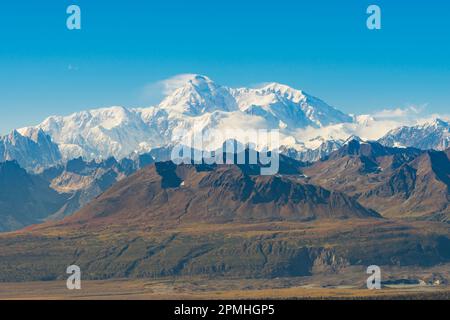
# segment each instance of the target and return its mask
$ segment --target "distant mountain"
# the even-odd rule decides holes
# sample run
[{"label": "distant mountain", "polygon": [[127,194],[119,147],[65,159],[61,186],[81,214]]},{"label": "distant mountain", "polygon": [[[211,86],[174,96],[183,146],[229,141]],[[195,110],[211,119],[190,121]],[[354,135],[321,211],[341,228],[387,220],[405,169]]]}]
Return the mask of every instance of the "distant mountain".
[{"label": "distant mountain", "polygon": [[412,148],[396,148],[386,147],[376,142],[364,142],[356,140],[351,140],[340,149],[332,153],[324,159],[303,170],[309,176],[311,182],[332,190],[340,191],[357,198],[364,205],[377,211],[385,217],[395,217],[450,221],[450,161],[444,152],[432,151],[423,151]]},{"label": "distant mountain", "polygon": [[114,158],[98,163],[94,161],[86,162],[80,158],[68,161],[65,165],[48,169],[42,173],[42,177],[45,177],[49,183],[51,188],[61,193],[65,193],[71,195],[64,205],[46,219],[60,219],[78,210],[98,195],[105,191],[115,183],[126,176],[126,172]]},{"label": "distant mountain", "polygon": [[125,158],[119,161],[112,157],[100,162],[94,161],[85,161],[81,157],[70,160],[64,165],[50,168],[42,172],[40,176],[49,182],[51,188],[61,193],[65,193],[71,195],[60,209],[51,215],[46,219],[58,220],[72,214],[84,206],[97,196],[108,189],[116,183],[140,169],[154,163],[154,159],[151,154],[136,155],[132,158]]},{"label": "distant mountain", "polygon": [[[340,148],[349,136],[370,132],[370,136],[375,135],[377,139],[389,129],[394,127],[392,123],[380,126],[377,119],[368,115],[350,116],[329,105],[320,99],[288,86],[276,83],[270,83],[258,88],[231,88],[220,85],[205,76],[194,75],[157,105],[146,108],[130,109],[118,106],[79,112],[68,116],[51,116],[35,127],[22,128],[0,139],[0,160],[16,160],[28,170],[37,171],[71,159],[82,157],[86,160],[96,160],[101,161],[113,157],[120,160],[135,154],[145,154],[155,149],[162,150],[169,150],[175,145],[182,143],[185,138],[206,133],[210,130],[225,135],[211,133],[214,143],[212,149],[220,147],[225,139],[235,139],[242,142],[246,141],[245,130],[251,129],[280,130],[280,148],[283,153],[301,161],[314,162]],[[445,150],[449,145],[449,124],[441,119],[424,125],[412,127],[402,127],[391,131],[378,141],[384,145],[394,147],[414,146],[423,149]],[[155,157],[155,160],[160,161],[167,159]]]},{"label": "distant mountain", "polygon": [[[222,131],[227,128],[238,136],[228,136],[223,138],[241,140],[237,129],[280,129],[283,142],[288,148],[301,143],[301,139],[296,139],[295,130],[308,127],[320,128],[327,125],[353,121],[353,118],[328,105],[321,100],[303,92],[284,85],[273,83],[257,89],[244,88],[232,89],[217,84],[207,77],[198,75],[191,79],[164,99],[159,105],[141,109],[128,109],[121,107],[112,107],[80,112],[67,116],[51,116],[35,127],[20,129],[21,134],[29,138],[36,130],[41,130],[50,136],[58,146],[63,158],[67,160],[81,156],[87,160],[98,159],[106,159],[112,156],[119,160],[135,153],[145,153],[155,148],[167,148],[180,142],[180,134],[187,135],[216,129]],[[218,141],[217,148],[223,141]]]},{"label": "distant mountain", "polygon": [[[368,116],[350,116],[304,92],[274,82],[258,88],[229,88],[217,84],[207,77],[196,75],[170,94],[158,105],[141,109],[114,107],[80,112],[67,116],[51,116],[35,127],[19,129],[0,139],[0,232],[26,228],[15,233],[0,233],[0,281],[60,280],[67,265],[75,263],[80,266],[86,279],[183,276],[286,277],[338,272],[342,269],[357,266],[365,269],[368,265],[425,267],[450,262],[450,239],[448,225],[450,221],[450,150],[448,143],[448,123],[440,120],[425,125],[394,129],[377,143],[357,137],[366,129],[377,130],[375,118]],[[279,173],[271,176],[260,175],[262,164],[208,165],[204,163],[176,165],[169,161],[172,149],[186,136],[202,133],[211,129],[219,133],[229,130],[211,149],[220,152],[224,140],[248,148],[251,144],[243,144],[240,129],[279,129],[281,138]]]},{"label": "distant mountain", "polygon": [[[280,164],[279,174],[270,179],[266,177],[255,178],[260,175],[261,164],[222,165],[189,165],[178,168],[171,162],[164,162],[153,164],[155,179],[160,179],[161,185],[153,191],[143,186],[143,197],[148,196],[147,192],[158,193],[155,199],[161,197],[161,206],[166,200],[178,207],[173,211],[183,212],[182,207],[188,205],[183,199],[183,194],[187,189],[187,178],[200,179],[205,174],[209,172],[212,185],[207,186],[195,180],[188,194],[197,195],[194,200],[187,200],[195,212],[210,211],[203,206],[216,206],[218,211],[213,215],[220,219],[220,210],[232,214],[233,210],[240,211],[243,216],[265,210],[271,216],[266,219],[283,219],[281,211],[286,213],[291,210],[299,215],[291,219],[311,219],[332,214],[338,216],[373,214],[357,204],[351,204],[351,208],[347,207],[349,200],[343,196],[312,186],[297,185],[302,179],[303,163],[281,155],[279,160]],[[47,206],[35,204],[29,219],[22,219],[20,223],[4,223],[1,231],[12,230],[46,220],[60,220],[83,208],[91,206],[91,201],[109,189],[121,184],[121,181],[126,180],[133,184],[137,177],[133,173],[154,163],[154,156],[150,154],[141,154],[131,159],[127,158],[118,161],[112,157],[102,162],[86,161],[81,158],[70,160],[64,164],[46,169],[37,175],[30,175],[15,162],[4,163],[2,186],[6,193],[15,195],[14,199],[6,199],[0,203],[0,208],[10,220],[21,219],[22,211],[20,205],[28,206],[27,195],[23,189],[28,190],[39,199],[40,195]],[[147,200],[142,199],[144,205],[156,214],[158,203],[153,201],[150,207]],[[166,195],[174,187],[177,191],[173,200],[166,199]],[[334,208],[340,201],[346,209]],[[224,152],[223,157],[234,157],[236,162],[237,154],[227,156]],[[286,197],[289,190],[293,202]],[[248,148],[244,153],[248,160],[249,152]],[[20,201],[21,195],[25,195],[24,203]],[[165,152],[161,150],[157,155],[162,156]],[[220,180],[229,175],[225,182]],[[120,202],[127,202],[124,197]],[[198,207],[192,206],[197,201]],[[279,188],[284,188],[281,194]],[[249,192],[256,187],[253,193]]]},{"label": "distant mountain", "polygon": [[33,224],[40,223],[46,220],[59,220],[77,211],[97,196],[108,189],[117,182],[138,170],[154,162],[152,154],[142,154],[116,161],[113,157],[100,162],[92,161],[86,161],[81,158],[72,159],[63,164],[44,169],[39,173],[29,173],[25,170],[15,161],[0,162],[0,232],[15,230]]},{"label": "distant mountain", "polygon": [[281,147],[280,152],[285,155],[303,162],[315,162],[320,160],[324,158],[333,152],[337,150],[343,146],[345,141],[341,140],[326,140],[322,138],[317,138],[322,141],[318,148],[306,148],[299,150],[292,148],[284,146]]},{"label": "distant mountain", "polygon": [[58,147],[52,140],[50,136],[46,134],[42,130],[29,128],[26,132],[21,133],[15,130],[3,137],[0,137],[0,162],[15,160],[23,167],[33,171],[57,164],[62,160],[62,157]]},{"label": "distant mountain", "polygon": [[[448,170],[450,161],[444,152],[426,152],[412,148],[389,148],[375,142],[365,142],[355,137],[343,143],[340,149],[323,156],[321,160],[309,167],[302,163],[281,155],[279,173],[283,178],[276,176],[272,182],[279,190],[284,186],[291,192],[295,189],[291,183],[283,180],[306,182],[321,185],[326,189],[344,193],[352,197],[356,196],[362,204],[389,217],[406,217],[447,221],[449,208],[449,177]],[[168,157],[169,150],[156,148],[152,154],[136,154],[131,158],[125,158],[119,161],[113,158],[102,161],[86,161],[81,158],[71,160],[64,164],[44,170],[38,175],[29,175],[40,181],[38,187],[49,192],[55,199],[56,205],[38,215],[38,219],[28,219],[19,224],[10,224],[9,228],[3,227],[4,230],[9,230],[48,219],[58,220],[70,215],[87,205],[95,198],[138,170],[154,163],[156,157]],[[261,169],[256,165],[239,165],[239,170],[245,175],[259,175]],[[317,195],[306,201],[309,209],[300,209],[305,215],[301,219],[309,219],[311,205],[308,201],[316,199]],[[257,207],[254,212],[267,210],[277,212],[276,207],[266,208]],[[174,180],[180,183],[185,180],[173,174]],[[11,192],[22,193],[18,189],[11,188]],[[277,197],[286,196],[284,191],[280,193]],[[212,196],[213,202],[218,204],[216,197]],[[216,169],[208,167],[210,172]],[[296,190],[304,194],[305,190]],[[25,172],[21,168],[18,172]],[[221,200],[226,199],[218,195]],[[243,208],[248,204],[241,204]],[[212,191],[206,193],[213,195]],[[320,193],[326,191],[315,191]]]},{"label": "distant mountain", "polygon": [[239,110],[238,104],[228,88],[221,86],[217,84],[207,77],[198,75],[187,81],[184,85],[177,89],[160,103],[159,108],[166,111],[171,115],[178,114],[195,117],[200,116],[206,113],[212,113],[216,111],[231,112]]},{"label": "distant mountain", "polygon": [[[64,159],[68,160],[82,156],[88,160],[98,159],[96,160],[106,159],[112,156],[119,158],[123,158],[136,151],[147,150],[149,146],[157,144],[159,140],[153,140],[153,138],[159,139],[158,132],[153,130],[144,122],[139,112],[121,107],[106,108],[76,113],[66,117],[52,116],[36,127],[50,135],[58,145]],[[25,135],[30,132],[30,128],[20,129]]]},{"label": "distant mountain", "polygon": [[433,149],[442,151],[450,147],[450,123],[443,120],[437,119],[435,121],[426,123],[425,124],[409,127],[405,126],[392,130],[378,141],[384,145],[394,147],[414,147],[426,150]]},{"label": "distant mountain", "polygon": [[244,88],[231,90],[232,95],[234,96],[240,109],[250,115],[258,115],[262,116],[266,119],[270,119],[285,128],[295,129],[307,127],[307,126],[320,127],[327,126],[333,124],[347,122],[352,122],[352,117],[343,113],[335,108],[330,106],[321,100],[299,90],[294,89],[288,86],[276,83],[270,83],[261,88],[255,89]]},{"label": "distant mountain", "polygon": [[0,162],[0,232],[22,228],[28,225],[43,222],[46,217],[59,209],[69,198],[69,194],[59,193],[51,188],[46,180],[36,175],[29,174],[14,161]]}]

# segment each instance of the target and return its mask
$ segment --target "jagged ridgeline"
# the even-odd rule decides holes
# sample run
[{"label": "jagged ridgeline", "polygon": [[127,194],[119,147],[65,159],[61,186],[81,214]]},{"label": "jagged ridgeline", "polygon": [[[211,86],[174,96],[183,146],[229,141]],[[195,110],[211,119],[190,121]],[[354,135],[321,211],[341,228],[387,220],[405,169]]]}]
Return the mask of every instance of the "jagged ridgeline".
[{"label": "jagged ridgeline", "polygon": [[[246,88],[234,89],[221,86],[204,76],[194,76],[156,106],[140,109],[113,107],[81,112],[66,117],[52,116],[37,126],[19,129],[0,139],[0,231],[15,231],[0,234],[0,281],[50,280],[65,277],[65,268],[74,263],[80,266],[86,279],[97,279],[178,276],[286,277],[338,273],[343,269],[374,264],[410,269],[445,265],[450,261],[449,208],[450,167],[448,146],[449,128],[447,121],[438,120],[418,126],[398,128],[389,132],[381,132],[377,143],[351,134],[377,125],[377,120],[368,116],[349,116],[306,93],[280,84],[269,84],[257,89]],[[279,130],[281,156],[276,174],[263,176],[261,163],[238,163],[238,155],[223,153],[221,140],[215,149],[226,159],[231,156],[233,164],[212,164],[189,162],[177,165],[170,161],[173,148],[181,142],[174,138],[174,132],[181,128],[191,134],[213,129],[242,128]],[[240,136],[226,136],[236,145],[241,143]],[[240,146],[248,160],[248,145]]]},{"label": "jagged ridgeline", "polygon": [[[352,134],[370,132],[378,134],[362,138],[369,139],[380,139],[383,145],[401,147],[414,146],[424,149],[444,150],[448,148],[450,139],[448,122],[439,119],[419,126],[404,127],[387,132],[382,120],[367,115],[353,116],[348,115],[317,98],[302,91],[277,83],[271,83],[258,88],[229,88],[218,84],[207,77],[199,75],[194,75],[157,105],[144,108],[111,107],[79,112],[66,116],[52,115],[36,126],[18,129],[0,139],[0,161],[15,160],[28,171],[38,171],[81,156],[88,161],[95,159],[100,160],[113,157],[117,159],[128,158],[133,154],[142,154],[158,148],[169,148],[180,142],[176,132],[181,129],[190,134],[211,130],[222,131],[226,129],[280,130],[280,148],[284,153],[301,161],[310,162],[318,160],[341,147]],[[224,138],[245,142],[237,135]]]},{"label": "jagged ridgeline", "polygon": [[97,279],[177,276],[188,275],[192,276],[275,277],[305,276],[321,273],[335,273],[352,266],[369,265],[375,261],[381,265],[412,267],[433,266],[450,261],[450,241],[447,227],[437,222],[411,222],[386,220],[378,213],[361,205],[356,199],[338,191],[331,191],[310,183],[305,175],[293,172],[303,168],[295,162],[282,165],[291,173],[275,176],[261,176],[248,173],[245,166],[227,165],[208,166],[202,165],[175,165],[171,162],[161,162],[149,165],[115,184],[76,213],[59,222],[49,222],[31,227],[16,233],[0,235],[0,281],[47,280],[60,279],[66,275],[60,271],[73,262],[82,268],[85,279]]}]

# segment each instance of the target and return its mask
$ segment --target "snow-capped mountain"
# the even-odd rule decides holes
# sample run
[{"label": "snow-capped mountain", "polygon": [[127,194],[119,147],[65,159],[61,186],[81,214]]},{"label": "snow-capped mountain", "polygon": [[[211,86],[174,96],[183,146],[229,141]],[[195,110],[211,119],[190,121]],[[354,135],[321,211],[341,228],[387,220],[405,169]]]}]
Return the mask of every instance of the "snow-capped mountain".
[{"label": "snow-capped mountain", "polygon": [[309,126],[320,127],[338,123],[351,122],[353,118],[330,106],[321,100],[298,90],[276,83],[272,83],[258,89],[249,89],[247,88],[231,90],[234,97],[235,97],[240,109],[248,114],[262,116],[267,119],[280,123],[283,128],[297,129]]},{"label": "snow-capped mountain", "polygon": [[328,155],[342,147],[346,141],[340,139],[336,140],[327,140],[322,137],[318,137],[309,141],[310,143],[316,141],[320,142],[320,145],[316,146],[305,147],[299,150],[291,147],[283,146],[280,151],[284,154],[290,157],[298,160],[304,162],[314,162],[324,158]]},{"label": "snow-capped mountain", "polygon": [[[111,107],[87,111],[79,112],[65,117],[59,116],[52,116],[47,119],[36,127],[51,136],[54,142],[57,143],[64,159],[72,159],[81,156],[87,159],[94,159],[107,158],[111,156],[122,158],[131,153],[142,148],[147,150],[147,146],[156,144],[158,140],[158,132],[152,130],[143,120],[140,113],[134,110],[130,110],[123,107]],[[31,128],[26,128],[19,130],[23,135],[27,136]]]},{"label": "snow-capped mountain", "polygon": [[34,128],[28,128],[25,132],[21,133],[15,129],[9,134],[0,138],[0,162],[12,160],[16,160],[23,168],[31,170],[38,170],[55,164],[61,161],[62,157],[58,147],[55,143],[53,143],[49,135],[45,134],[43,130]]},{"label": "snow-capped mountain", "polygon": [[[154,147],[163,147],[177,143],[185,133],[203,132],[208,129],[220,130],[225,129],[280,129],[282,138],[288,142],[301,145],[301,141],[292,136],[295,130],[308,127],[320,128],[327,125],[353,121],[351,117],[328,105],[319,99],[284,85],[273,83],[257,89],[243,88],[233,89],[216,84],[210,79],[204,76],[197,75],[166,97],[159,105],[140,109],[129,109],[122,107],[112,107],[80,112],[67,116],[51,116],[34,128],[24,128],[19,131],[25,136],[37,129],[41,130],[52,137],[53,141],[57,144],[64,159],[71,159],[81,156],[87,159],[103,159],[113,156],[119,159],[134,153],[147,152]],[[225,138],[235,138],[239,140],[239,136]]]},{"label": "snow-capped mountain", "polygon": [[185,85],[177,89],[160,103],[159,108],[165,110],[170,113],[178,114],[182,114],[186,116],[200,116],[206,113],[211,113],[215,111],[223,111],[230,112],[239,110],[235,99],[227,88],[216,84],[210,79],[204,76],[197,75],[185,83]]},{"label": "snow-capped mountain", "polygon": [[[129,109],[122,107],[111,107],[79,112],[68,116],[51,116],[37,126],[20,129],[14,133],[17,139],[5,138],[1,141],[8,141],[24,139],[38,144],[39,148],[21,146],[28,143],[9,142],[2,145],[9,145],[0,150],[4,160],[15,159],[26,168],[47,166],[59,161],[82,157],[87,160],[106,159],[112,156],[118,159],[126,158],[132,154],[142,154],[156,148],[168,149],[181,142],[187,136],[191,136],[211,130],[224,135],[222,141],[216,137],[216,144],[209,147],[215,151],[226,139],[234,139],[242,142],[241,130],[256,129],[278,129],[280,134],[281,151],[303,161],[315,161],[339,148],[349,136],[356,135],[366,140],[377,140],[391,129],[398,127],[397,122],[384,122],[380,131],[379,120],[368,115],[350,116],[327,104],[323,101],[304,92],[278,83],[271,83],[258,88],[230,88],[217,84],[206,76],[194,75],[167,96],[157,105],[144,108]],[[437,135],[442,146],[448,145],[448,127]],[[427,129],[418,128],[423,134],[416,134],[419,140],[424,135],[434,133]],[[381,142],[396,144],[404,144],[403,140],[390,141],[387,137]],[[436,146],[437,142],[433,141],[422,147]],[[37,149],[42,151],[42,155],[35,155]],[[34,150],[23,153],[23,148]],[[37,143],[37,136],[41,137]]]},{"label": "snow-capped mountain", "polygon": [[390,131],[378,141],[386,146],[397,147],[413,147],[426,150],[427,149],[444,150],[450,147],[450,123],[440,119],[436,119],[436,120],[419,125],[413,126],[404,126]]}]

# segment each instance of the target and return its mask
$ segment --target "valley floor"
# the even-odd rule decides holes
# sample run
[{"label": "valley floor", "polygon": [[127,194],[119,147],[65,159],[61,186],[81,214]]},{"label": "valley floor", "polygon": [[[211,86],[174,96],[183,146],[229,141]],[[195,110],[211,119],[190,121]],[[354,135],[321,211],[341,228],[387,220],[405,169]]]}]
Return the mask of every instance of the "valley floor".
[{"label": "valley floor", "polygon": [[196,300],[211,299],[215,300],[228,299],[419,299],[437,299],[450,300],[450,286],[446,285],[435,286],[431,285],[393,285],[385,286],[380,290],[368,290],[362,285],[353,286],[349,285],[336,285],[340,281],[338,275],[329,279],[329,283],[334,283],[335,285],[324,286],[325,279],[320,276],[309,277],[269,279],[224,279],[188,278],[170,278],[154,280],[146,279],[131,280],[123,279],[95,281],[96,280],[82,281],[82,290],[67,290],[65,281],[46,281],[11,283],[0,283],[0,300],[14,300],[18,299],[33,300],[154,300]]}]

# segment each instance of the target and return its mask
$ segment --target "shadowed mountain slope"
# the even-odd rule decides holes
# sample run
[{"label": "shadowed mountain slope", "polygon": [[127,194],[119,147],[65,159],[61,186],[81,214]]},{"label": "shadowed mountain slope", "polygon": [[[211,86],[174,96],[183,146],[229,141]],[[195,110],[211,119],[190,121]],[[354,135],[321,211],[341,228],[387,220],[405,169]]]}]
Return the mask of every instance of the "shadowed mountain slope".
[{"label": "shadowed mountain slope", "polygon": [[303,276],[336,273],[345,268],[358,265],[367,266],[372,264],[408,267],[413,266],[432,266],[450,261],[450,242],[448,226],[437,222],[399,222],[379,218],[378,214],[361,206],[356,200],[340,192],[333,192],[306,182],[301,174],[263,176],[248,174],[254,170],[246,166],[226,165],[175,165],[170,162],[153,164],[120,181],[73,215],[57,222],[49,222],[12,233],[0,234],[0,281],[16,281],[66,279],[66,266],[75,264],[81,267],[84,279],[137,278],[145,277],[192,276],[263,278]]},{"label": "shadowed mountain slope", "polygon": [[430,220],[449,221],[450,209],[450,174],[450,160],[444,152],[434,151],[421,151],[411,148],[393,148],[385,147],[375,142],[364,143],[354,140],[339,150],[333,153],[323,161],[318,162],[304,170],[311,182],[332,190],[340,191],[357,198],[362,204],[379,212],[384,216],[389,217],[421,218]]},{"label": "shadowed mountain slope", "polygon": [[246,174],[246,170],[233,165],[205,166],[186,165],[176,166],[171,162],[163,162],[154,164],[119,182],[74,215],[61,222],[62,224],[73,223],[79,224],[116,223],[121,220],[138,223],[179,223],[200,221],[208,223],[283,221],[305,221],[323,218],[368,218],[379,217],[377,213],[366,209],[350,197],[338,192],[332,192],[316,186],[299,182],[297,176],[253,176]]},{"label": "shadowed mountain slope", "polygon": [[0,164],[0,231],[4,231],[21,228],[28,225],[41,222],[50,214],[54,212],[63,205],[70,195],[66,194],[61,194],[52,189],[47,181],[36,175],[29,174],[14,161],[8,161]]}]

